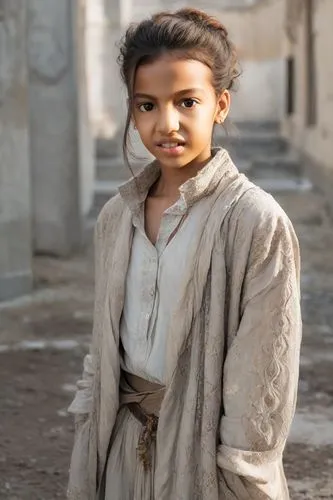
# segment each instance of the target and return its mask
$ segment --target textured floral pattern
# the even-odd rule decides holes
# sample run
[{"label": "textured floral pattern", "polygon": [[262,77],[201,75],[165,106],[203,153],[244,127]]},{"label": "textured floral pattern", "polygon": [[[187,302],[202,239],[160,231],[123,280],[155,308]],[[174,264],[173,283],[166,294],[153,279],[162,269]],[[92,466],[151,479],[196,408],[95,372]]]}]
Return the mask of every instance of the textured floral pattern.
[{"label": "textured floral pattern", "polygon": [[[299,300],[299,253],[297,240],[288,218],[273,198],[257,188],[239,173],[224,150],[219,150],[202,175],[210,178],[209,184],[196,179],[187,195],[187,204],[207,194],[211,202],[209,209],[199,220],[197,234],[187,252],[187,267],[182,286],[181,298],[173,314],[166,356],[167,377],[166,392],[162,405],[156,439],[157,466],[154,477],[154,498],[160,500],[287,500],[289,496],[282,465],[282,453],[294,413],[297,387],[301,328]],[[119,323],[123,305],[125,280],[132,238],[131,213],[119,195],[104,207],[97,223],[96,234],[96,302],[92,349],[94,373],[89,375],[90,384],[81,383],[74,406],[81,415],[85,408],[87,417],[77,429],[70,474],[69,499],[94,500],[106,459],[108,445],[118,410],[119,362]],[[133,183],[125,187],[123,193],[135,200],[144,196],[156,168],[153,164]],[[82,387],[85,392],[81,401],[80,392]]]}]

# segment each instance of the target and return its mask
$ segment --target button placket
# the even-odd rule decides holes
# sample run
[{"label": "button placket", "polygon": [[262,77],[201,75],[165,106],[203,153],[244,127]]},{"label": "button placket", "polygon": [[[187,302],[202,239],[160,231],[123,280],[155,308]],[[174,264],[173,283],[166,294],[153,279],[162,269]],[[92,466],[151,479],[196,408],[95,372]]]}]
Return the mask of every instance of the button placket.
[{"label": "button placket", "polygon": [[146,253],[144,261],[143,287],[142,294],[143,303],[142,320],[142,332],[146,341],[149,335],[150,323],[154,309],[155,295],[158,266],[158,256],[157,251],[154,246],[152,246],[148,240],[146,240],[145,251]]}]

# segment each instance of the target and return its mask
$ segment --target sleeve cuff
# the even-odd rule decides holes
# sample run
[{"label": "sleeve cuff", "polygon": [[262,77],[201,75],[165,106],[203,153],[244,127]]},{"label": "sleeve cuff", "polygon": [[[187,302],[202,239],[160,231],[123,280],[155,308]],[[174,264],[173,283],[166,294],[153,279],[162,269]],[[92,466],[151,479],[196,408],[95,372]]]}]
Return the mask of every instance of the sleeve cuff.
[{"label": "sleeve cuff", "polygon": [[276,468],[276,464],[282,461],[283,446],[271,450],[259,452],[253,451],[248,451],[234,448],[224,445],[219,445],[217,452],[217,463],[220,468],[227,470],[237,475],[245,477],[252,482],[267,483],[271,482],[274,478]]}]

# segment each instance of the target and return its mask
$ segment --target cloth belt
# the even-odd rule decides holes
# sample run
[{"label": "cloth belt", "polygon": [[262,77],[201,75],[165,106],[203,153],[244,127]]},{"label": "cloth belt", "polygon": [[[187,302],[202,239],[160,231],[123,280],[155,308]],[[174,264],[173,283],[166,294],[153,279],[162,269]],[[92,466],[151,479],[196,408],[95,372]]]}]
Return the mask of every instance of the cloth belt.
[{"label": "cloth belt", "polygon": [[139,438],[137,449],[139,457],[146,471],[151,468],[151,447],[156,438],[156,434],[158,423],[158,418],[160,409],[165,393],[165,386],[150,382],[142,378],[124,371],[122,371],[120,381],[119,404],[122,406],[126,405],[135,418],[142,424],[142,429]]}]

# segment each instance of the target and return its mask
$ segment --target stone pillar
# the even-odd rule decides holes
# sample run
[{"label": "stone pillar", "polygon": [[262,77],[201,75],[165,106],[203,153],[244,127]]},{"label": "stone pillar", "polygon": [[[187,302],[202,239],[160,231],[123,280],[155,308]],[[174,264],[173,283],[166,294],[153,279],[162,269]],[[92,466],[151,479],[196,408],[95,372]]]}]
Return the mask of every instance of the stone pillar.
[{"label": "stone pillar", "polygon": [[106,142],[110,148],[110,140],[114,141],[112,154],[118,154],[118,138],[121,133],[125,118],[126,102],[126,94],[121,82],[117,60],[119,52],[118,44],[124,30],[132,18],[132,0],[87,0],[87,40],[88,86],[90,114],[94,135],[98,140],[98,146],[103,148]]},{"label": "stone pillar", "polygon": [[27,86],[26,49],[26,0],[0,0],[0,6],[0,301],[10,299],[30,291],[32,286],[31,257],[30,205],[29,164]]},{"label": "stone pillar", "polygon": [[33,229],[34,247],[37,252],[58,255],[67,255],[80,246],[83,240],[84,218],[91,206],[93,193],[94,165],[92,151],[92,145],[87,110],[84,58],[84,0],[29,0],[28,47],[30,78],[30,121],[33,210]]},{"label": "stone pillar", "polygon": [[94,137],[107,138],[113,137],[117,127],[115,118],[111,110],[106,107],[104,98],[103,83],[104,73],[108,70],[103,66],[109,63],[105,55],[106,48],[104,41],[104,34],[107,29],[107,24],[104,17],[103,0],[87,0],[86,21],[87,27],[86,36],[87,58],[88,98],[90,118]]},{"label": "stone pillar", "polygon": [[94,185],[96,173],[95,170],[95,149],[90,118],[88,102],[87,62],[86,37],[86,32],[87,28],[86,21],[86,6],[87,0],[79,0],[79,7],[75,32],[76,44],[77,77],[76,88],[78,95],[78,108],[79,112],[78,119],[79,154],[80,174],[80,191],[81,213],[86,217],[92,207],[94,200]]}]

